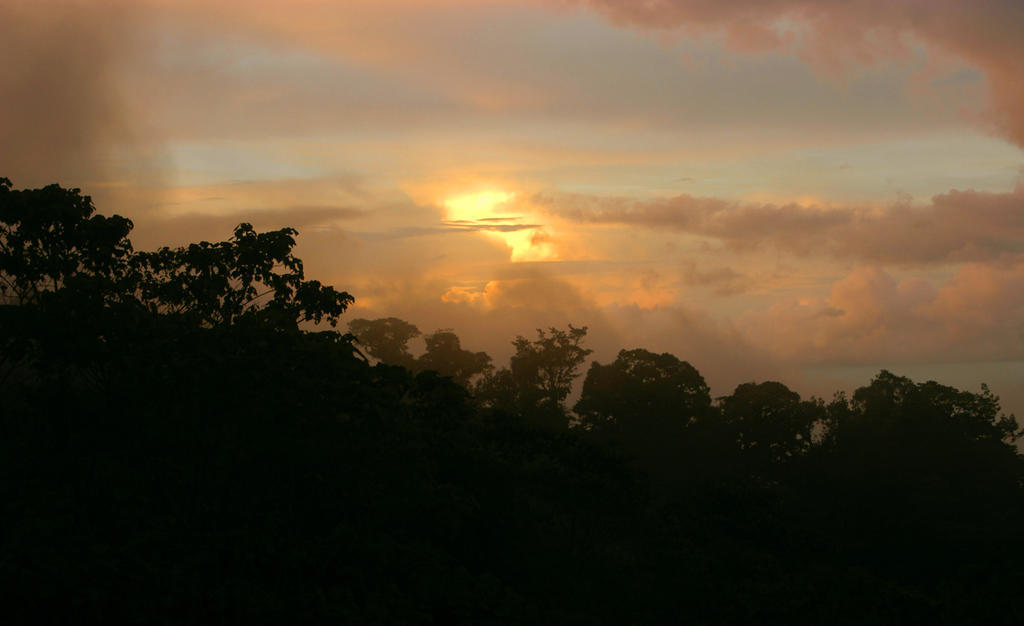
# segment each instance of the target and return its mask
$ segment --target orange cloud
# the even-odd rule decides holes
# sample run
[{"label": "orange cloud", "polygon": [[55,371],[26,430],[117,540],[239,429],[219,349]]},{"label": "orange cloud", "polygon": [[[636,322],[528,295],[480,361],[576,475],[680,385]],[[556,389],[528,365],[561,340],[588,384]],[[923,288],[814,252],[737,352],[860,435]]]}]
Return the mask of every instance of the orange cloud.
[{"label": "orange cloud", "polygon": [[537,194],[533,200],[535,205],[559,217],[583,223],[628,225],[670,230],[718,239],[737,249],[769,245],[797,255],[817,254],[885,263],[922,264],[983,260],[1024,251],[1024,184],[1007,193],[989,193],[956,190],[934,197],[928,205],[917,206],[901,203],[883,209],[846,207],[828,208],[795,204],[750,204],[685,195],[653,200],[637,200],[566,194]]},{"label": "orange cloud", "polygon": [[915,277],[898,278],[878,267],[870,266],[860,267],[833,284],[828,297],[795,299],[779,302],[764,311],[752,311],[743,315],[739,323],[745,334],[763,348],[788,360],[804,363],[918,363],[932,361],[1020,360],[1024,355],[1024,257],[1011,262],[994,264],[969,264],[959,269],[951,279],[938,285]]},{"label": "orange cloud", "polygon": [[535,329],[571,324],[589,327],[587,345],[594,349],[593,359],[605,362],[612,360],[620,349],[642,347],[660,351],[669,351],[692,362],[706,378],[716,394],[727,394],[736,384],[750,380],[783,377],[791,381],[799,379],[796,370],[784,365],[729,324],[696,309],[673,306],[644,307],[636,305],[601,304],[573,283],[536,270],[529,276],[495,279],[480,287],[462,285],[435,290],[438,284],[410,286],[400,291],[389,291],[386,296],[357,300],[351,315],[359,317],[394,315],[417,324],[421,329],[453,327],[468,349],[488,351],[500,365],[511,355],[511,339],[518,334],[532,336]]}]

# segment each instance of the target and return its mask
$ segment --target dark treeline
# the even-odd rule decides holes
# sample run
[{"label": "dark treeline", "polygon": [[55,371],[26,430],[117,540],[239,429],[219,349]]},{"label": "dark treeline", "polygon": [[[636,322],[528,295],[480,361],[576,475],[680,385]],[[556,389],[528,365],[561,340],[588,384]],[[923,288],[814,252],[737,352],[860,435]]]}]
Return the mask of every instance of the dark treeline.
[{"label": "dark treeline", "polygon": [[[130,220],[97,215],[88,196],[57,186],[22,191],[0,178],[0,577],[5,613],[38,622],[448,624],[967,624],[1024,623],[1019,591],[1024,578],[1022,458],[1013,444],[1019,427],[987,389],[974,393],[883,372],[850,396],[805,400],[779,382],[744,383],[727,397],[713,398],[697,368],[675,356],[634,349],[584,372],[586,328],[553,328],[515,339],[511,362],[497,369],[487,354],[465,350],[451,329],[426,335],[424,354],[414,357],[407,346],[420,330],[398,318],[350,321],[350,334],[333,330],[354,298],[305,277],[291,228],[262,234],[242,223],[228,241],[138,253],[129,242]],[[579,401],[567,406],[574,379],[584,376]],[[308,330],[321,321],[332,330]]]}]

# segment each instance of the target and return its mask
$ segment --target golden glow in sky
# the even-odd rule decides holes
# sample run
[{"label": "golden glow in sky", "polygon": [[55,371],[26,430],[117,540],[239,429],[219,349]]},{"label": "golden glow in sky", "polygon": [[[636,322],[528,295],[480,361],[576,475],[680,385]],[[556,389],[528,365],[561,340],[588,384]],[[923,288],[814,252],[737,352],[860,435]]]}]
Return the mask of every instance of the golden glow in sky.
[{"label": "golden glow in sky", "polygon": [[446,219],[453,222],[462,222],[475,223],[487,220],[503,220],[514,216],[503,211],[504,206],[515,198],[515,193],[496,191],[484,191],[453,196],[444,200],[443,205],[446,210]]},{"label": "golden glow in sky", "polygon": [[511,262],[550,261],[558,259],[557,251],[545,229],[530,224],[530,217],[510,206],[516,197],[516,193],[497,191],[483,191],[449,197],[441,203],[445,210],[445,219],[451,225],[475,230],[490,240],[501,242],[508,248]]},{"label": "golden glow in sky", "polygon": [[[0,37],[0,57],[13,60],[0,75],[0,173],[20,189],[57,182],[92,195],[99,212],[130,216],[138,249],[224,239],[240,221],[262,229],[295,227],[307,275],[354,294],[353,317],[402,317],[424,329],[454,327],[466,346],[500,357],[514,335],[568,322],[592,327],[594,358],[607,362],[623,347],[671,352],[695,365],[722,395],[738,382],[778,378],[799,387],[800,372],[835,373],[883,367],[970,388],[985,379],[1018,414],[1024,411],[1024,106],[1024,5],[1018,0],[967,3],[956,0],[823,2],[738,0],[727,2],[611,0],[306,0],[296,3],[248,0],[132,0],[128,2],[0,2],[0,24],[16,24]],[[800,391],[832,393],[833,380]]]}]

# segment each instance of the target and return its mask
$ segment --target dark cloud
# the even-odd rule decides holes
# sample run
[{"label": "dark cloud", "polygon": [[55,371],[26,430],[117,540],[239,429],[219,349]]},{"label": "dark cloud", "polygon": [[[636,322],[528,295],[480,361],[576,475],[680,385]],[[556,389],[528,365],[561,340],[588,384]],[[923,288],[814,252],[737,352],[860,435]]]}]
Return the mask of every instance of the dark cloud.
[{"label": "dark cloud", "polygon": [[[792,48],[812,65],[832,70],[878,62],[909,51],[913,43],[920,42],[934,50],[957,56],[985,72],[989,80],[991,111],[988,119],[1003,135],[1024,147],[1024,36],[1024,4],[1018,0],[989,0],[982,2],[962,2],[958,0],[860,0],[838,1],[806,0],[738,0],[727,2],[703,0],[568,0],[594,9],[616,22],[651,29],[685,28],[700,33],[717,30],[733,48],[753,52]],[[567,0],[549,0],[561,4]]]},{"label": "dark cloud", "polygon": [[481,220],[473,221],[464,220],[444,222],[445,230],[459,232],[478,232],[482,231],[501,232],[512,232],[542,228],[541,224],[496,224],[488,223],[487,217]]},{"label": "dark cloud", "polygon": [[884,209],[806,207],[795,204],[753,204],[684,195],[654,200],[636,200],[564,194],[538,194],[531,199],[536,206],[556,216],[584,223],[633,225],[656,229],[666,229],[718,239],[735,249],[751,248],[768,245],[800,255],[821,254],[886,263],[920,264],[984,260],[1024,251],[1024,186],[1018,186],[1013,192],[989,193],[973,191],[954,191],[934,197],[927,205],[914,206],[904,201]]},{"label": "dark cloud", "polygon": [[366,232],[359,233],[360,237],[369,240],[383,240],[465,233],[488,232],[499,232],[503,233],[542,228],[541,224],[522,224],[506,225],[484,224],[469,222],[444,222],[439,226],[418,226],[398,227],[382,231]]},{"label": "dark cloud", "polygon": [[151,149],[136,142],[135,116],[120,90],[119,77],[128,60],[138,57],[140,18],[129,5],[106,3],[39,2],[4,2],[0,7],[0,134],[0,175],[11,177],[18,186],[37,186],[54,182],[75,183],[105,179],[111,171],[112,149],[118,149],[120,158],[134,160]]},{"label": "dark cloud", "polygon": [[341,207],[294,206],[285,208],[226,214],[184,214],[168,216],[149,216],[137,221],[132,238],[139,250],[163,246],[177,246],[201,240],[218,241],[230,238],[235,227],[242,222],[251,223],[258,231],[273,230],[287,227],[294,228],[305,238],[307,231],[329,228],[337,231],[336,222],[365,217],[366,211]]}]

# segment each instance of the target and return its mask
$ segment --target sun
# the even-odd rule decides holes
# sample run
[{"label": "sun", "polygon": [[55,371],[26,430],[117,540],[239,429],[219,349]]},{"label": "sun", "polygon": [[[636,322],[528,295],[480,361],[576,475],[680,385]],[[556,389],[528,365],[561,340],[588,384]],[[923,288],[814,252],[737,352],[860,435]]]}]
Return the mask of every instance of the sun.
[{"label": "sun", "polygon": [[483,191],[481,192],[459,195],[447,199],[443,202],[446,212],[446,219],[451,222],[473,222],[493,220],[508,217],[514,217],[514,215],[506,215],[504,209],[505,205],[515,199],[515,194],[510,192],[494,191]]},{"label": "sun", "polygon": [[489,239],[503,243],[510,250],[510,260],[514,262],[527,261],[545,261],[557,259],[557,253],[548,233],[543,229],[538,220],[521,206],[512,205],[517,196],[514,192],[494,191],[482,191],[452,196],[441,203],[445,211],[445,219],[450,225],[474,230]]}]

